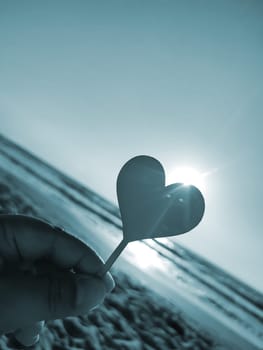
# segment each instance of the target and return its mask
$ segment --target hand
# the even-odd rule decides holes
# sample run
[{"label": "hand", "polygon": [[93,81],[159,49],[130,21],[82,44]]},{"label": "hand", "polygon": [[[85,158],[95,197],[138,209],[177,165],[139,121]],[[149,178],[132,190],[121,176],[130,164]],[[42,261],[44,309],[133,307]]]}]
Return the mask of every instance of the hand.
[{"label": "hand", "polygon": [[93,250],[76,238],[60,229],[38,219],[19,215],[0,215],[0,330],[2,334],[12,332],[18,341],[27,347],[33,344],[39,339],[39,333],[44,324],[44,320],[49,320],[85,314],[97,305],[103,302],[105,295],[114,288],[114,281],[108,272],[103,278],[96,275],[104,263]]}]

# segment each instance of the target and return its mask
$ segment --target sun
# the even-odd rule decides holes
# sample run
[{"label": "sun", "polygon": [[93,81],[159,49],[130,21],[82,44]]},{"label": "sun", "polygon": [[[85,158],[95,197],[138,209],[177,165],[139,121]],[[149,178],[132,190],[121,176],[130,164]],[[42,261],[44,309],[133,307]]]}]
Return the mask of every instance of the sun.
[{"label": "sun", "polygon": [[188,185],[192,185],[196,186],[199,190],[204,190],[205,188],[205,174],[203,174],[199,171],[191,167],[187,167],[185,166],[183,167],[173,168],[172,171],[168,172],[166,181],[166,185],[168,185],[172,183],[182,183],[187,186]]}]

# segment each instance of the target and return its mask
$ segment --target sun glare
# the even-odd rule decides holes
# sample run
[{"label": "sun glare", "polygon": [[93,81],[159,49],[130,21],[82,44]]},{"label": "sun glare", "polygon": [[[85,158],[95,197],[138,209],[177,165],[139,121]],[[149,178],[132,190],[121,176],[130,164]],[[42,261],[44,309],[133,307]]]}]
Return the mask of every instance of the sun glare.
[{"label": "sun glare", "polygon": [[164,267],[164,263],[156,251],[141,242],[137,241],[135,242],[131,242],[126,249],[130,256],[133,261],[133,263],[143,269],[155,268],[159,269],[163,269]]},{"label": "sun glare", "polygon": [[167,185],[171,184],[172,183],[182,183],[187,186],[188,185],[193,185],[197,187],[198,189],[203,190],[205,189],[205,185],[204,180],[205,174],[200,173],[200,172],[193,168],[189,167],[177,167],[179,168],[175,168],[169,173],[168,174],[166,184]]}]

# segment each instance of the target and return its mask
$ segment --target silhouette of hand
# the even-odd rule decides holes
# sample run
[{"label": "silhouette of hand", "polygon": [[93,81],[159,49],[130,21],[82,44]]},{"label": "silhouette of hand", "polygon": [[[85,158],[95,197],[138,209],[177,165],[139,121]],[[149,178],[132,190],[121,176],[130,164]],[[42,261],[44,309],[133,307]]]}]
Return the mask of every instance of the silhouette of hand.
[{"label": "silhouette of hand", "polygon": [[92,249],[77,239],[60,229],[38,219],[19,215],[0,215],[0,329],[2,334],[12,332],[17,340],[25,346],[30,346],[38,341],[40,332],[44,324],[44,320],[49,320],[85,314],[97,305],[103,302],[105,295],[114,288],[114,282],[109,272],[103,277],[98,277],[96,273],[104,263]]}]

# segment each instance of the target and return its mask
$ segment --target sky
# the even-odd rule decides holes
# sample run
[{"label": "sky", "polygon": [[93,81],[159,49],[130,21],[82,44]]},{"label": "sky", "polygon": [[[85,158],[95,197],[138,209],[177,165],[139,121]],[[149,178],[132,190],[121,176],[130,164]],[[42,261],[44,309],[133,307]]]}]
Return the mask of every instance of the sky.
[{"label": "sky", "polygon": [[84,1],[78,0],[15,1],[0,0],[0,132],[11,139],[115,203],[117,199],[115,191],[118,172],[124,163],[134,156],[142,154],[150,155],[160,160],[169,175],[175,167],[190,166],[205,174],[205,189],[206,211],[203,221],[194,231],[176,238],[178,242],[198,253],[263,292],[262,178],[263,120],[263,1],[247,0],[136,0]]}]

